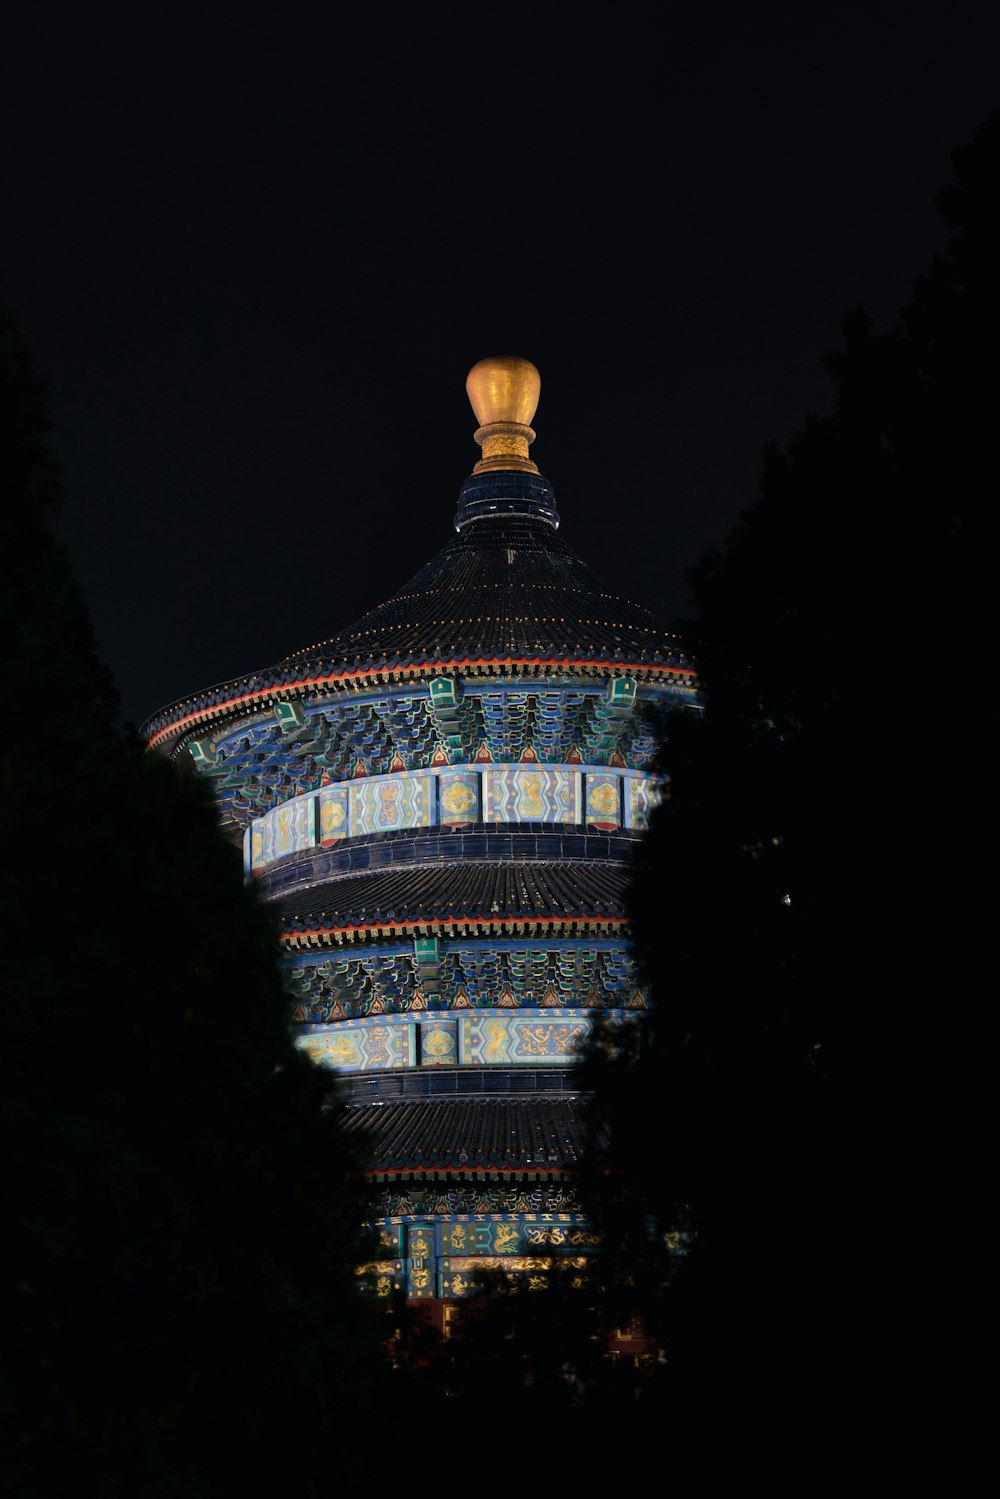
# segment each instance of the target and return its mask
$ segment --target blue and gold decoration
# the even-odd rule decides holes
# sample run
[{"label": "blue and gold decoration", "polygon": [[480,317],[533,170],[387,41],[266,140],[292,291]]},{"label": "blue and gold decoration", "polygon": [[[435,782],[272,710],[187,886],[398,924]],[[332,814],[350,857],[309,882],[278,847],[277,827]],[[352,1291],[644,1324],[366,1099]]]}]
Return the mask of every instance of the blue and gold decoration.
[{"label": "blue and gold decoration", "polygon": [[349,796],[347,786],[330,786],[320,790],[318,794],[319,843],[326,845],[349,836]]},{"label": "blue and gold decoration", "polygon": [[458,1025],[452,1021],[428,1021],[421,1023],[418,1034],[420,1043],[421,1062],[423,1066],[455,1066],[458,1062]]},{"label": "blue and gold decoration", "polygon": [[288,855],[312,847],[316,843],[315,824],[316,807],[312,799],[300,798],[283,803],[253,823],[251,831],[253,867],[259,869]]},{"label": "blue and gold decoration", "polygon": [[433,780],[427,776],[395,775],[351,782],[349,789],[350,810],[349,814],[350,836],[355,837],[364,834],[430,826],[433,819],[432,800]]},{"label": "blue and gold decoration", "polygon": [[663,784],[661,779],[645,777],[629,777],[626,783],[626,827],[638,831],[647,831],[650,814],[663,798]]},{"label": "blue and gold decoration", "polygon": [[531,768],[491,767],[483,771],[484,820],[488,822],[550,822],[580,824],[580,774],[570,770],[536,765]]},{"label": "blue and gold decoration", "polygon": [[608,772],[591,772],[586,775],[586,824],[606,829],[621,826],[622,777]]},{"label": "blue and gold decoration", "polygon": [[413,1025],[375,1019],[370,1019],[328,1026],[306,1026],[295,1037],[295,1046],[317,1065],[339,1071],[376,1070],[391,1070],[416,1065],[416,1051]]},{"label": "blue and gold decoration", "polygon": [[[459,493],[451,540],[408,583],[354,624],[259,671],[173,704],[145,726],[149,746],[189,759],[213,787],[221,818],[281,935],[295,1046],[317,1065],[340,1073],[346,1124],[364,1154],[375,1247],[358,1278],[376,1298],[404,1295],[443,1325],[442,1304],[475,1295],[485,1274],[540,1287],[557,1259],[582,1286],[598,1241],[578,1202],[575,1177],[583,1147],[583,1110],[575,1065],[595,1016],[613,1025],[641,1024],[647,1000],[629,943],[626,904],[629,868],[666,784],[654,768],[669,713],[700,711],[696,674],[682,643],[649,613],[599,580],[565,540],[553,489],[530,456],[541,378],[529,360],[504,355],[479,362],[467,380],[481,456]],[[608,515],[639,543],[644,531],[612,496]],[[422,455],[409,494],[431,492],[436,482]]]},{"label": "blue and gold decoration", "polygon": [[622,827],[644,832],[650,812],[661,796],[661,781],[621,767],[594,768],[586,765],[546,766],[529,764],[402,771],[386,776],[361,778],[324,786],[285,801],[264,816],[252,820],[248,869],[255,873],[293,853],[367,835],[430,827],[471,828],[485,822],[504,825],[558,824],[567,827],[584,825],[609,831]]},{"label": "blue and gold decoration", "polygon": [[568,1060],[575,1056],[589,1028],[590,1017],[581,1010],[563,1012],[554,1017],[544,1012],[508,1014],[489,1013],[463,1016],[460,1022],[460,1057],[464,1064],[534,1064],[551,1059]]},{"label": "blue and gold decoration", "polygon": [[455,826],[472,824],[480,821],[480,777],[477,773],[465,771],[442,771],[438,778],[439,821],[443,826]]}]

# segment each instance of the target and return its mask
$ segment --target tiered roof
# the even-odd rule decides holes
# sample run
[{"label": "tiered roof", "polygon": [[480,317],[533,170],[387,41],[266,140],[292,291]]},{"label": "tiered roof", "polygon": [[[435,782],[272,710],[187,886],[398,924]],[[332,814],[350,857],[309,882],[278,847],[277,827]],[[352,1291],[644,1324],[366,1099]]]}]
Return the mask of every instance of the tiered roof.
[{"label": "tiered roof", "polygon": [[557,1179],[578,1165],[583,1150],[584,1112],[580,1099],[573,1096],[521,1098],[439,1098],[399,1100],[390,1107],[349,1106],[344,1117],[348,1131],[362,1139],[370,1171],[378,1180],[392,1176],[443,1175],[475,1175],[484,1172],[515,1176],[541,1176]]},{"label": "tiered roof", "polygon": [[[454,536],[404,587],[352,625],[256,673],[215,686],[164,709],[144,726],[148,743],[176,754],[185,744],[214,783],[229,832],[318,785],[401,771],[433,775],[440,766],[528,761],[568,765],[646,767],[655,749],[657,730],[643,715],[651,700],[693,701],[696,673],[679,640],[647,610],[607,588],[561,536],[553,489],[527,457],[539,377],[527,360],[500,359],[479,364],[468,381],[484,456],[460,493]],[[458,829],[418,828],[346,839],[341,846],[309,846],[261,873],[286,948],[296,952],[299,997],[314,995],[303,974],[308,965],[355,963],[412,937],[472,938],[482,949],[520,937],[587,942],[624,970],[625,898],[636,835],[623,828],[478,823]],[[583,1110],[571,1086],[571,1069],[468,1067],[362,1074],[353,1084],[347,1126],[364,1139],[370,1172],[379,1179],[481,1176],[557,1181],[577,1164],[582,1147]],[[613,977],[577,1001],[617,1004],[620,982]]]},{"label": "tiered roof", "polygon": [[284,941],[292,946],[310,946],[426,932],[439,928],[460,934],[532,933],[546,929],[568,936],[624,926],[623,905],[628,882],[627,868],[593,861],[577,863],[510,863],[470,861],[461,865],[408,867],[342,877],[334,883],[288,893],[274,901]]},{"label": "tiered roof", "polygon": [[694,667],[676,635],[664,629],[649,611],[608,589],[540,515],[503,512],[468,521],[456,537],[397,593],[342,632],[286,657],[272,668],[222,684],[172,705],[146,722],[145,733],[150,742],[171,747],[184,731],[237,719],[288,696],[313,697],[380,684],[442,674],[540,675],[555,671],[584,675],[614,670],[647,679],[694,683]]}]

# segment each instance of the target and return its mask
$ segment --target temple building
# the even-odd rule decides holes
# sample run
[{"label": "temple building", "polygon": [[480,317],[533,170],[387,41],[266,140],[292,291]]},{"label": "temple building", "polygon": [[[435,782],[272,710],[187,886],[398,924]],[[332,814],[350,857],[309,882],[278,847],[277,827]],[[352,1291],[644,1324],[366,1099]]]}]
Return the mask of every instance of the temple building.
[{"label": "temple building", "polygon": [[363,1138],[379,1258],[364,1270],[375,1293],[434,1304],[440,1314],[469,1294],[479,1269],[537,1276],[555,1252],[585,1261],[596,1242],[573,1185],[582,1132],[574,1055],[595,1014],[638,1024],[646,1001],[630,951],[624,902],[629,864],[662,788],[651,768],[669,711],[698,705],[694,669],[676,640],[644,609],[609,590],[562,538],[554,490],[528,455],[541,380],[524,358],[483,359],[467,378],[482,456],[459,493],[453,538],[400,590],[350,627],[266,670],[196,694],[157,714],[144,728],[149,746],[190,759],[214,787],[225,833],[242,845],[246,872],[274,910],[283,950],[297,1046],[341,1076],[350,1128]]}]

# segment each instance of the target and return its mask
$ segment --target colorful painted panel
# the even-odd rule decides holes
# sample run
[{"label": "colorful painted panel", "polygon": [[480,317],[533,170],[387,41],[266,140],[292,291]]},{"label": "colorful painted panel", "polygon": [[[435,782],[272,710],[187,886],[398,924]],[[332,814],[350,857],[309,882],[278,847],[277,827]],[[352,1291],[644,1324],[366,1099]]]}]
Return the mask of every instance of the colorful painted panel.
[{"label": "colorful painted panel", "polygon": [[306,1054],[313,1063],[334,1070],[392,1070],[415,1065],[415,1041],[412,1024],[357,1024],[342,1021],[328,1030],[316,1031],[295,1038],[295,1046]]},{"label": "colorful painted panel", "polygon": [[422,1066],[453,1066],[457,1064],[458,1032],[457,1023],[452,1021],[423,1022],[420,1027],[420,1049]]},{"label": "colorful painted panel", "polygon": [[319,835],[321,844],[327,845],[349,835],[348,790],[346,786],[332,786],[321,789],[318,796],[319,810]]},{"label": "colorful painted panel", "polygon": [[433,820],[432,792],[433,788],[431,776],[396,776],[352,782],[349,789],[351,836],[414,827],[430,826]]},{"label": "colorful painted panel", "polygon": [[448,771],[439,774],[439,820],[442,825],[456,825],[477,822],[480,816],[480,791],[478,774],[458,771]]},{"label": "colorful painted panel", "polygon": [[554,1247],[561,1250],[572,1249],[578,1252],[596,1250],[600,1244],[600,1237],[585,1220],[570,1214],[549,1215],[544,1221],[525,1220],[523,1225],[524,1243],[528,1250],[536,1252]]},{"label": "colorful painted panel", "polygon": [[589,1029],[589,1022],[561,1020],[556,1021],[523,1019],[518,1021],[512,1028],[511,1060],[517,1062],[530,1062],[543,1058],[574,1055]]},{"label": "colorful painted panel", "polygon": [[641,831],[647,827],[649,813],[662,797],[662,781],[648,776],[625,776],[612,768],[511,764],[485,767],[481,774],[468,767],[374,777],[327,786],[271,809],[251,823],[247,869],[253,873],[289,853],[366,834],[432,826],[463,827],[482,821],[504,823],[544,822],[610,828],[622,826]]},{"label": "colorful painted panel", "polygon": [[250,864],[251,870],[260,870],[264,865],[264,818],[253,819],[250,830]]},{"label": "colorful painted panel", "polygon": [[585,776],[586,796],[586,824],[607,828],[621,826],[621,778],[610,773],[590,772]]},{"label": "colorful painted panel", "polygon": [[473,1293],[476,1288],[475,1275],[475,1270],[466,1268],[452,1268],[451,1260],[445,1260],[443,1265],[442,1282],[442,1294],[445,1299],[460,1299]]},{"label": "colorful painted panel", "polygon": [[459,1299],[478,1290],[478,1278],[485,1273],[498,1273],[507,1280],[512,1277],[526,1282],[530,1289],[544,1290],[549,1283],[548,1274],[557,1264],[580,1273],[570,1281],[575,1288],[585,1283],[583,1274],[589,1266],[585,1256],[557,1255],[516,1255],[508,1257],[493,1255],[444,1257],[441,1267],[443,1296],[452,1299]]},{"label": "colorful painted panel", "polygon": [[517,1221],[490,1220],[479,1222],[450,1222],[442,1226],[442,1253],[450,1255],[513,1254],[524,1252],[527,1242],[524,1224]]},{"label": "colorful painted panel", "polygon": [[574,1056],[589,1027],[588,1020],[561,1016],[557,1019],[488,1013],[463,1016],[460,1021],[460,1063],[485,1065],[501,1063],[531,1064],[557,1057]]},{"label": "colorful painted panel", "polygon": [[580,822],[580,776],[577,772],[538,765],[534,767],[489,767],[483,773],[485,820],[499,822],[558,822],[575,824]]},{"label": "colorful painted panel", "polygon": [[434,1228],[432,1223],[417,1223],[410,1226],[408,1232],[409,1248],[408,1271],[408,1293],[410,1297],[428,1297],[434,1295],[434,1267],[435,1263],[434,1244]]},{"label": "colorful painted panel", "polygon": [[403,1265],[401,1260],[394,1261],[377,1261],[358,1266],[355,1272],[363,1288],[376,1297],[389,1298],[395,1288],[402,1283]]},{"label": "colorful painted panel", "polygon": [[547,1217],[554,1213],[570,1213],[575,1221],[584,1222],[578,1192],[566,1182],[551,1182],[500,1186],[479,1182],[462,1186],[453,1181],[448,1187],[425,1187],[418,1183],[395,1183],[378,1193],[379,1211],[392,1223],[434,1212],[440,1214],[529,1213]]},{"label": "colorful painted panel", "polygon": [[400,1223],[391,1223],[385,1220],[377,1220],[374,1226],[376,1232],[378,1252],[390,1254],[397,1258],[402,1255],[403,1243],[403,1229]]},{"label": "colorful painted panel", "polygon": [[663,794],[662,782],[656,778],[636,777],[628,777],[625,784],[626,802],[626,827],[641,831],[647,830],[649,817],[653,809],[661,802]]},{"label": "colorful painted panel", "polygon": [[[253,824],[253,834],[260,828],[261,836],[260,860],[265,866],[285,855],[315,846],[315,812],[314,797],[307,796],[294,799],[274,808]],[[255,861],[254,867],[259,867]]]}]

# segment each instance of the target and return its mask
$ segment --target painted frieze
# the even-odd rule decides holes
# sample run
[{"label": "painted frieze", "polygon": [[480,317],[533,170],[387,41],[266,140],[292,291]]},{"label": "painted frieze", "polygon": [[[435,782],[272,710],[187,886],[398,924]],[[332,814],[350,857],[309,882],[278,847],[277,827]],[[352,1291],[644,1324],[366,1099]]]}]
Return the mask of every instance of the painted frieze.
[{"label": "painted frieze", "polygon": [[569,1214],[575,1222],[585,1223],[578,1194],[574,1187],[565,1181],[537,1184],[497,1185],[483,1183],[441,1186],[415,1182],[390,1186],[381,1190],[377,1199],[378,1222],[393,1223],[431,1213],[442,1215],[477,1215],[489,1213],[505,1214],[522,1213],[540,1215],[550,1222],[554,1213]]},{"label": "painted frieze", "polygon": [[377,1070],[391,1070],[416,1065],[415,1039],[412,1025],[369,1020],[354,1022],[346,1021],[327,1027],[307,1027],[295,1039],[295,1044],[314,1064],[338,1071]]},{"label": "painted frieze", "polygon": [[656,778],[642,777],[628,777],[625,784],[626,802],[626,827],[638,831],[647,831],[649,817],[654,808],[661,802],[663,793],[662,782]]},{"label": "painted frieze", "polygon": [[455,1021],[424,1021],[420,1027],[420,1057],[422,1066],[455,1066],[458,1059],[458,1027]]},{"label": "painted frieze", "polygon": [[589,1021],[584,1017],[574,1018],[564,1011],[558,1019],[520,1014],[506,1014],[488,1013],[463,1015],[460,1021],[460,1060],[462,1064],[490,1065],[503,1063],[530,1064],[553,1058],[567,1058],[575,1055],[589,1027]]},{"label": "painted frieze", "polygon": [[480,818],[480,779],[478,773],[465,771],[442,771],[439,776],[439,822],[446,827],[477,822]]},{"label": "painted frieze", "polygon": [[610,829],[621,825],[621,777],[605,771],[588,773],[585,778],[586,812],[587,825]]},{"label": "painted frieze", "polygon": [[326,845],[349,836],[348,788],[344,786],[330,786],[321,789],[318,794],[319,812],[319,835],[321,844]]},{"label": "painted frieze", "polygon": [[281,804],[253,822],[251,830],[251,868],[259,869],[288,854],[315,846],[315,804],[312,798],[300,797]]},{"label": "painted frieze", "polygon": [[493,766],[483,769],[484,819],[489,822],[555,822],[575,824],[580,822],[580,774],[567,769],[537,765],[532,767]]},{"label": "painted frieze", "polygon": [[388,777],[352,782],[349,787],[349,812],[350,836],[431,825],[433,818],[431,777],[397,775]]},{"label": "painted frieze", "polygon": [[646,829],[650,812],[662,797],[662,782],[611,766],[601,768],[526,764],[484,765],[480,771],[470,766],[370,777],[326,786],[283,803],[253,821],[245,851],[245,867],[255,873],[289,853],[362,835],[433,826],[462,828],[484,821],[501,824],[536,823],[581,824],[610,831],[622,827],[640,832]]},{"label": "painted frieze", "polygon": [[[525,1280],[530,1289],[543,1290],[549,1285],[549,1273],[557,1263],[555,1255],[515,1256],[447,1257],[442,1260],[441,1275],[442,1293],[445,1298],[458,1300],[481,1290],[483,1275],[498,1274],[505,1279]],[[560,1253],[557,1261],[562,1268],[580,1272],[569,1281],[575,1289],[585,1283],[583,1274],[588,1268],[588,1260],[583,1256],[568,1256]]]},{"label": "painted frieze", "polygon": [[549,1214],[546,1221],[526,1217],[502,1218],[497,1217],[451,1220],[441,1226],[441,1253],[455,1256],[536,1254],[552,1248],[572,1249],[578,1252],[593,1251],[599,1243],[599,1237],[587,1222],[570,1214],[556,1215]]},{"label": "painted frieze", "polygon": [[435,1279],[435,1266],[437,1257],[435,1253],[435,1226],[430,1221],[411,1225],[407,1234],[409,1253],[407,1262],[408,1295],[412,1298],[424,1298],[433,1296],[436,1292]]}]

